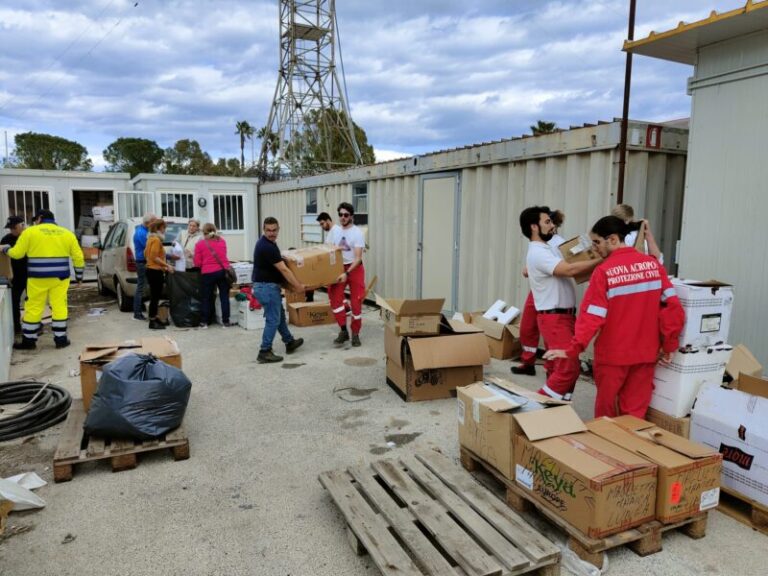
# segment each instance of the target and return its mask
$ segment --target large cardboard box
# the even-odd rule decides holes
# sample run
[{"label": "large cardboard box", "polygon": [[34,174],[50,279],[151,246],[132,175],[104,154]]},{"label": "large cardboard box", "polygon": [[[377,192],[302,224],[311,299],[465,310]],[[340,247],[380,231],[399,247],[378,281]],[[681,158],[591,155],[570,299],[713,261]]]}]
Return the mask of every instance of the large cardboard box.
[{"label": "large cardboard box", "polygon": [[653,520],[655,513],[657,482],[657,466],[644,458],[630,452],[603,438],[587,431],[586,427],[569,405],[517,415],[516,419],[524,433],[515,437],[515,480],[517,485],[532,497],[589,537],[599,538],[625,530]]},{"label": "large cardboard box", "polygon": [[10,257],[6,254],[0,254],[0,278],[4,278],[7,280],[12,280],[13,274],[12,266]]},{"label": "large cardboard box", "polygon": [[733,286],[716,280],[701,281],[673,278],[671,280],[685,311],[686,317],[685,327],[680,336],[680,342],[681,346],[689,345],[694,346],[709,346],[728,342],[728,338],[733,301]]},{"label": "large cardboard box", "polygon": [[423,337],[418,338],[399,336],[392,331],[389,326],[385,327],[386,375],[388,383],[397,389],[406,401],[430,400],[451,397],[457,387],[465,386],[483,380],[483,365],[490,363],[490,357],[484,334],[476,328],[460,322],[446,321],[439,336]]},{"label": "large cardboard box", "polygon": [[83,403],[85,410],[89,410],[91,400],[98,386],[103,366],[116,359],[127,354],[152,354],[160,360],[178,368],[182,369],[182,359],[180,350],[175,340],[167,337],[148,337],[121,342],[111,342],[87,345],[80,355],[80,374]]},{"label": "large cardboard box", "polygon": [[375,294],[376,303],[381,309],[381,315],[387,327],[397,336],[435,335],[440,333],[440,328],[444,299],[424,299],[420,300],[410,299],[387,299]]},{"label": "large cardboard box", "polygon": [[671,523],[695,516],[718,505],[719,499],[722,456],[710,447],[695,443],[655,426],[651,423],[631,416],[624,416],[614,419],[602,418],[586,423],[589,431],[602,437],[635,454],[653,462],[658,466],[658,481],[656,503],[656,519],[664,523]]},{"label": "large cardboard box", "polygon": [[511,323],[505,325],[497,321],[485,318],[481,312],[477,312],[470,315],[471,323],[483,329],[487,340],[491,357],[502,360],[513,358],[519,355],[521,351],[521,345],[519,339],[520,335],[519,328],[520,317],[515,318]]},{"label": "large cardboard box", "polygon": [[691,439],[719,451],[723,455],[722,486],[764,506],[768,506],[768,381],[744,375],[738,384],[745,387],[747,391],[724,388],[713,383],[704,385],[700,390],[692,412]]},{"label": "large cardboard box", "polygon": [[309,289],[314,289],[333,284],[344,271],[341,249],[327,245],[318,245],[310,247],[284,251],[282,255],[288,268],[293,272],[299,282],[303,284]]},{"label": "large cardboard box", "polygon": [[659,363],[656,367],[654,375],[654,389],[649,406],[675,417],[683,417],[689,414],[700,387],[706,383],[714,383],[719,385],[722,381],[726,366],[730,358],[732,348],[726,345],[709,347],[681,349],[674,353],[671,362],[667,365]]},{"label": "large cardboard box", "polygon": [[763,367],[746,346],[742,344],[738,344],[733,350],[730,358],[725,368],[725,372],[732,383],[734,387],[738,387],[738,383],[742,374],[761,378],[763,373]]},{"label": "large cardboard box", "polygon": [[[570,263],[587,261],[591,260],[598,259],[599,255],[592,250],[592,241],[585,233],[566,241],[559,246],[560,253],[565,261]],[[591,271],[574,277],[575,283],[580,284],[588,281],[591,276]]]},{"label": "large cardboard box", "polygon": [[283,290],[286,304],[290,305],[291,303],[306,302],[306,293],[293,291],[287,288]]},{"label": "large cardboard box", "polygon": [[684,438],[690,438],[690,416],[680,417],[675,417],[660,411],[653,408],[648,408],[645,419],[650,422],[661,428]]},{"label": "large cardboard box", "polygon": [[568,404],[567,402],[558,400],[532,392],[514,383],[495,377],[485,377],[484,382],[479,382],[457,389],[459,441],[461,446],[467,449],[508,478],[514,481],[514,437],[522,432],[516,421],[517,414],[539,410],[552,406]]},{"label": "large cardboard box", "polygon": [[301,327],[334,324],[335,318],[331,311],[330,302],[299,302],[287,304],[290,322],[293,325]]}]

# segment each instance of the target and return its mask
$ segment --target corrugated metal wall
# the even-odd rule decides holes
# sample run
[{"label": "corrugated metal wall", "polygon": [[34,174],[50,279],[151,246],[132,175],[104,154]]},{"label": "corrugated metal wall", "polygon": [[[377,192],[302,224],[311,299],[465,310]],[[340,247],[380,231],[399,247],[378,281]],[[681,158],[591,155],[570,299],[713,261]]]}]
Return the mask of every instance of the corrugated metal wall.
[{"label": "corrugated metal wall", "polygon": [[691,142],[682,230],[680,276],[696,279],[716,278],[733,284],[735,292],[730,338],[732,344],[745,343],[764,366],[768,366],[768,299],[765,294],[768,283],[768,252],[762,244],[768,207],[768,164],[765,151],[765,136],[768,131],[768,77],[768,31],[701,49],[696,75],[692,80],[693,108],[691,124]]},{"label": "corrugated metal wall", "polygon": [[[458,284],[458,300],[461,310],[475,310],[489,306],[498,298],[521,307],[529,287],[521,272],[528,245],[519,228],[519,212],[527,206],[538,204],[561,209],[567,214],[563,232],[567,238],[587,231],[596,220],[608,213],[615,202],[617,149],[618,132],[613,124],[552,134],[549,154],[538,138],[485,145],[401,161],[402,165],[382,165],[340,173],[315,176],[304,180],[266,184],[262,189],[263,215],[276,215],[281,221],[280,247],[300,246],[300,215],[305,212],[306,189],[318,188],[318,210],[333,213],[339,201],[352,199],[352,182],[367,181],[369,198],[368,252],[365,259],[368,279],[378,275],[377,292],[389,297],[417,297],[417,248],[419,224],[418,200],[422,174],[455,171],[460,175],[460,246]],[[639,216],[648,218],[666,253],[668,269],[674,260],[673,251],[679,232],[685,162],[686,132],[677,130],[674,134],[676,150],[646,151],[639,147],[630,150],[628,157],[625,201],[632,204]],[[519,155],[521,146],[524,154],[534,149],[539,155],[510,161],[502,158]]]}]

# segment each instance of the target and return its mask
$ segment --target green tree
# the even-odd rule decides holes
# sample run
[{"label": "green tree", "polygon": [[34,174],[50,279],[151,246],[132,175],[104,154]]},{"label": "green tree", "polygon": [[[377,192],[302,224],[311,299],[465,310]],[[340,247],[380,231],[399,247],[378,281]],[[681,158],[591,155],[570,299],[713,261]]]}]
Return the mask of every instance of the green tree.
[{"label": "green tree", "polygon": [[541,120],[537,120],[537,124],[530,126],[533,135],[535,136],[543,134],[550,134],[558,131],[558,129],[555,122],[549,122]]},{"label": "green tree", "polygon": [[[256,136],[264,145],[266,139],[267,166],[263,168],[264,172],[259,176],[264,180],[276,180],[279,176],[279,166],[276,161],[276,157],[279,149],[279,138],[278,134],[270,130],[266,125],[256,131]],[[260,165],[258,172],[263,169]]]},{"label": "green tree", "polygon": [[[348,118],[344,113],[335,109],[330,108],[322,110],[311,110],[305,117],[304,143],[301,161],[303,170],[314,172],[340,169],[357,164],[357,160],[351,143],[348,136]],[[370,164],[375,162],[375,156],[373,148],[368,142],[366,132],[359,126],[352,121],[356,142],[360,151],[363,164]]]},{"label": "green tree", "polygon": [[161,173],[172,174],[199,175],[206,175],[210,174],[213,164],[210,155],[202,150],[199,143],[195,140],[183,139],[176,142],[173,147],[166,148],[164,152],[161,164]]},{"label": "green tree", "polygon": [[254,129],[246,120],[236,122],[236,130],[235,134],[238,134],[240,139],[240,146],[241,154],[240,159],[241,171],[245,170],[244,148],[246,140],[251,138],[254,133]]},{"label": "green tree", "polygon": [[13,167],[34,169],[55,170],[90,171],[93,167],[92,161],[88,157],[87,149],[79,143],[53,135],[28,132],[15,135],[15,153],[16,161]]},{"label": "green tree", "polygon": [[243,175],[240,161],[236,158],[219,158],[216,163],[211,166],[209,173],[209,175],[220,176],[239,176]]},{"label": "green tree", "polygon": [[108,163],[107,171],[129,172],[133,178],[140,173],[153,173],[163,158],[164,152],[155,141],[141,138],[127,138],[121,137],[109,145],[103,152],[103,157]]}]

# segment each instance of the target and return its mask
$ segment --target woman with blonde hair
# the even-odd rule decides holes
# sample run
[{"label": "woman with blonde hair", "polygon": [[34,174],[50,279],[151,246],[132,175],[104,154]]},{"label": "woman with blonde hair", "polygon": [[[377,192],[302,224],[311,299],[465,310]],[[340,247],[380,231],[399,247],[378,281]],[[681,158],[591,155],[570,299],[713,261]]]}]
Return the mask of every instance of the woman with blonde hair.
[{"label": "woman with blonde hair", "polygon": [[148,236],[144,253],[147,265],[146,276],[150,290],[149,323],[149,329],[164,329],[167,325],[158,319],[158,305],[162,294],[164,279],[164,272],[173,273],[175,268],[167,263],[165,251],[163,245],[166,228],[166,223],[161,219],[155,219],[148,224]]},{"label": "woman with blonde hair", "polygon": [[206,328],[211,320],[211,309],[213,305],[216,288],[218,290],[221,306],[223,327],[228,327],[236,325],[230,323],[229,283],[226,272],[229,267],[226,241],[218,234],[216,226],[211,223],[206,223],[202,230],[203,234],[202,239],[195,244],[194,261],[195,267],[200,268],[201,276],[201,321],[200,328]]}]

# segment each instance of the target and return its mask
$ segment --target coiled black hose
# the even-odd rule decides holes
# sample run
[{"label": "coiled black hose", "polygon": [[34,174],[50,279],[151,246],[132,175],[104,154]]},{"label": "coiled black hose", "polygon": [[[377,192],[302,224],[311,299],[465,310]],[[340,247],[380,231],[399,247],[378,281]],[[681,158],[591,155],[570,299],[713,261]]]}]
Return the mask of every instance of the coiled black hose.
[{"label": "coiled black hose", "polygon": [[[30,435],[50,427],[66,419],[71,403],[71,396],[67,391],[59,386],[31,380],[0,383],[0,442]],[[7,415],[1,406],[19,404],[24,405],[20,411],[14,414],[10,409]]]}]

